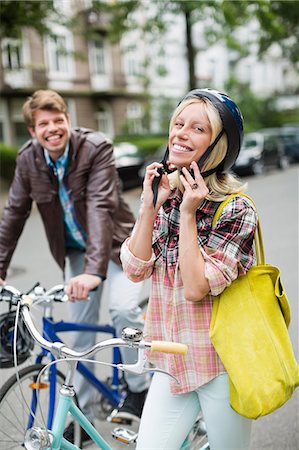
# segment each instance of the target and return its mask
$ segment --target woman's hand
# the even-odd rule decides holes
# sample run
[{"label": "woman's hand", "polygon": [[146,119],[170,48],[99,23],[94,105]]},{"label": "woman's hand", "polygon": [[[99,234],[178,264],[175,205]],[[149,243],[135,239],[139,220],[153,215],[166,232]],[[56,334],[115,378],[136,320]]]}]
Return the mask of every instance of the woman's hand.
[{"label": "woman's hand", "polygon": [[[171,191],[169,181],[167,175],[164,173],[161,175],[158,170],[159,169],[163,168],[163,164],[155,162],[147,166],[143,186],[143,203],[145,207],[153,210],[157,213],[159,209],[168,198]],[[153,192],[152,188],[153,182],[156,177],[162,177],[158,189],[157,201],[155,208],[153,205]]]},{"label": "woman's hand", "polygon": [[197,163],[194,160],[189,167],[193,170],[194,178],[190,173],[185,166],[182,170],[182,174],[180,177],[182,183],[185,189],[182,202],[180,208],[180,212],[194,213],[198,208],[203,200],[209,192],[204,180],[200,173]]},{"label": "woman's hand", "polygon": [[197,163],[193,161],[190,167],[193,171],[194,175],[193,177],[185,167],[182,170],[183,175],[179,176],[185,188],[183,196],[183,200],[180,206],[180,224],[179,247],[179,263],[184,289],[184,296],[187,301],[199,301],[203,299],[211,289],[205,275],[205,262],[201,253],[200,247],[198,244],[198,232],[196,220],[196,211],[208,193],[208,190],[198,167]]},{"label": "woman's hand", "polygon": [[[171,191],[169,181],[167,175],[163,173],[162,176],[157,169],[163,168],[163,164],[155,162],[147,166],[143,184],[143,197],[140,208],[138,217],[128,244],[128,247],[132,254],[144,261],[149,261],[152,255],[152,237],[155,220],[160,207],[168,198]],[[157,176],[162,178],[158,187],[157,201],[154,207],[153,201],[154,197],[152,188],[153,186],[153,182]]]}]

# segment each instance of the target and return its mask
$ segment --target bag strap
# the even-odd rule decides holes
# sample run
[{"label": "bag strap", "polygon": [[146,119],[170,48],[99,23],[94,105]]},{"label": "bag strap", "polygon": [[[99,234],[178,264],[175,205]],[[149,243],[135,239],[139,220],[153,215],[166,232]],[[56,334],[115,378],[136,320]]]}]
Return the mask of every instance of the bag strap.
[{"label": "bag strap", "polygon": [[[262,233],[259,216],[258,217],[257,226],[254,237],[257,265],[265,265],[265,257],[263,240]],[[212,227],[214,228],[221,215],[224,208],[230,201],[232,199],[238,196],[243,196],[250,200],[254,207],[257,212],[257,207],[252,199],[249,195],[242,193],[232,193],[225,198],[219,205],[214,215],[212,223]]]}]

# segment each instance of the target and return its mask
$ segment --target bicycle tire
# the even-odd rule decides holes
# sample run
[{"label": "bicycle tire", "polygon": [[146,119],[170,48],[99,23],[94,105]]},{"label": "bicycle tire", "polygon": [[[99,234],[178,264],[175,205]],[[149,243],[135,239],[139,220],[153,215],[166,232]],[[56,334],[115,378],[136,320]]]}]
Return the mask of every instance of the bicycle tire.
[{"label": "bicycle tire", "polygon": [[[4,383],[0,390],[0,450],[15,449],[19,449],[24,447],[23,443],[27,427],[29,413],[27,405],[30,405],[32,393],[32,385],[37,379],[39,372],[46,366],[43,364],[35,364],[24,368],[19,371],[19,377],[21,390],[15,373]],[[46,422],[47,420],[46,409],[49,402],[49,386],[47,370],[41,377],[40,382],[43,386],[39,391],[39,401],[36,413],[37,417],[34,426],[45,428],[41,414],[41,408]],[[81,427],[75,421],[75,434],[74,443],[80,447],[82,443],[81,434]],[[56,381],[57,389],[57,395],[65,378],[62,372],[57,371],[57,377]],[[22,396],[22,391],[26,400],[27,406],[25,403]],[[78,403],[76,397],[75,402]]]}]

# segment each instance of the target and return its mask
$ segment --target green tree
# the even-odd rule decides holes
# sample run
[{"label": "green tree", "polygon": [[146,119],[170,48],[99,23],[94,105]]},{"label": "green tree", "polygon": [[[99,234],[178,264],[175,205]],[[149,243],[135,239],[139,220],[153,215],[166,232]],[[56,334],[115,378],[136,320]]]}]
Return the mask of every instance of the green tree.
[{"label": "green tree", "polygon": [[253,2],[254,4],[254,13],[260,24],[260,32],[258,41],[260,53],[265,52],[273,43],[277,43],[281,48],[284,56],[294,63],[297,67],[299,62],[299,4],[298,0],[283,0],[277,1],[262,0]]},{"label": "green tree", "polygon": [[[153,37],[160,39],[166,29],[172,25],[170,16],[180,15],[184,18],[185,26],[186,57],[188,62],[189,80],[189,89],[196,87],[195,66],[195,58],[198,51],[193,40],[193,25],[200,21],[203,25],[208,43],[213,44],[223,40],[228,46],[236,51],[236,60],[248,54],[249,48],[240,42],[234,32],[237,28],[254,19],[258,20],[260,28],[256,36],[255,42],[261,55],[275,42],[282,48],[284,56],[288,57],[294,64],[298,64],[299,58],[299,0],[244,0],[240,1],[230,0],[202,0],[198,1],[190,0],[127,0],[108,2],[101,0],[95,0],[93,4],[98,11],[108,11],[111,16],[109,35],[114,39],[119,39],[124,32],[137,27],[141,29],[143,33],[150,33]],[[133,13],[137,9],[143,9],[146,13],[147,20],[141,25],[135,21]]]},{"label": "green tree", "polygon": [[[260,28],[256,38],[256,43],[261,55],[275,42],[281,47],[284,56],[297,65],[299,61],[299,0],[244,0],[240,1],[230,0],[117,0],[110,2],[106,0],[94,0],[92,10],[106,17],[107,31],[112,41],[117,42],[126,31],[138,28],[152,40],[161,41],[166,29],[172,25],[170,17],[183,16],[185,23],[186,57],[188,62],[189,80],[189,88],[196,87],[195,68],[195,61],[198,50],[193,40],[193,25],[198,22],[202,23],[209,44],[214,44],[221,40],[236,51],[236,59],[248,54],[248,48],[241,43],[234,34],[234,30],[255,18],[259,22]],[[0,17],[1,21],[0,38],[7,37],[20,37],[22,27],[32,27],[40,34],[52,34],[47,24],[50,17],[55,20],[64,20],[61,12],[57,13],[52,0],[0,0]],[[141,24],[136,21],[132,13],[137,10],[144,10],[147,19]]]},{"label": "green tree", "polygon": [[276,97],[264,98],[260,98],[253,93],[248,84],[240,83],[234,76],[230,76],[226,84],[225,88],[236,101],[242,112],[244,118],[245,132],[255,131],[261,128],[278,127],[284,122],[282,113],[277,110],[275,103]]},{"label": "green tree", "polygon": [[0,5],[0,18],[1,22],[0,33],[0,39],[5,37],[8,38],[21,38],[22,27],[30,27],[36,30],[40,34],[50,34],[50,30],[47,25],[47,21],[50,16],[55,14],[57,20],[57,15],[52,0],[35,1],[25,0],[27,1],[19,0],[1,0]]}]

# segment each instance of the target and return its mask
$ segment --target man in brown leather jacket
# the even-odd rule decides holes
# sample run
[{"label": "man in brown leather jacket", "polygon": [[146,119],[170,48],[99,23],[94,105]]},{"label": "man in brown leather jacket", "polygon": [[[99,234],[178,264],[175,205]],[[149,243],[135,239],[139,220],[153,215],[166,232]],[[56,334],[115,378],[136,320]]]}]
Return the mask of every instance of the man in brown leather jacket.
[{"label": "man in brown leather jacket", "polygon": [[[20,150],[17,157],[15,173],[0,225],[0,284],[4,283],[8,267],[34,201],[42,218],[51,252],[55,260],[64,272],[68,295],[71,300],[69,310],[71,321],[98,323],[100,303],[104,280],[108,277],[109,287],[109,310],[118,335],[124,326],[142,327],[143,323],[138,306],[138,298],[142,285],[133,283],[124,276],[120,263],[119,254],[121,244],[131,232],[135,220],[133,214],[121,195],[119,179],[115,165],[112,143],[101,133],[82,128],[71,128],[70,119],[65,102],[59,94],[50,90],[38,90],[23,105],[23,114],[32,138]],[[121,417],[136,420],[140,417],[148,383],[145,377],[126,375],[130,393],[118,414]],[[80,405],[89,419],[93,420],[91,403],[93,394],[79,374],[76,383]],[[72,346],[79,351],[93,345],[95,341],[95,333],[77,333]],[[127,362],[132,362],[134,357],[131,351],[122,350],[123,359]],[[70,434],[74,430],[71,424]]]}]

